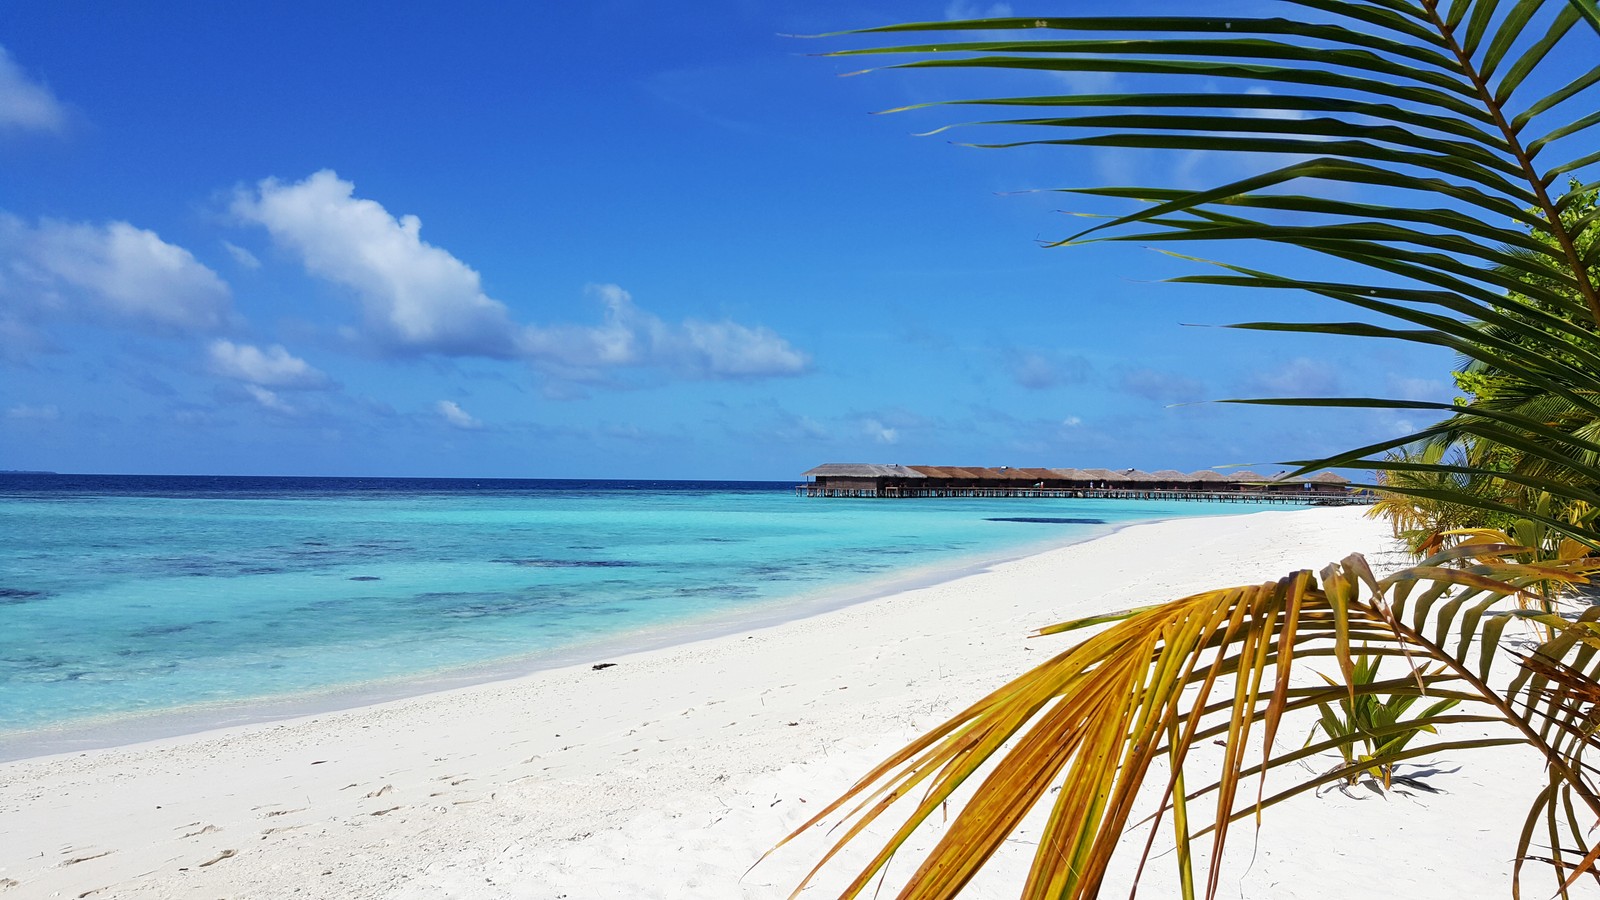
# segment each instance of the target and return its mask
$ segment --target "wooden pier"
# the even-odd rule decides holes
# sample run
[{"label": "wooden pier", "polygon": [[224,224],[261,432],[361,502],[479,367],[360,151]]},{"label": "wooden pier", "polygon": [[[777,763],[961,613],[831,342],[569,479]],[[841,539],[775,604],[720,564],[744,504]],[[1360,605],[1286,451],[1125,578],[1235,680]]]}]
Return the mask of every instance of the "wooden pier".
[{"label": "wooden pier", "polygon": [[1039,498],[1072,499],[1158,500],[1233,503],[1317,505],[1322,506],[1364,505],[1372,503],[1371,495],[1352,493],[1298,492],[1166,490],[1108,488],[1104,489],[1058,489],[987,487],[904,488],[897,486],[887,486],[882,489],[857,487],[841,488],[806,482],[795,486],[795,496],[814,498],[896,499],[901,498]]},{"label": "wooden pier", "polygon": [[1137,470],[956,467],[829,463],[804,473],[813,480],[795,486],[796,496],[812,498],[887,499],[914,498],[1020,498],[1097,499],[1340,506],[1372,503],[1370,492],[1350,490],[1348,479],[1327,471],[1304,479],[1283,473],[1267,477],[1251,472],[1224,473],[1208,470],[1185,474],[1171,469],[1150,473]]}]

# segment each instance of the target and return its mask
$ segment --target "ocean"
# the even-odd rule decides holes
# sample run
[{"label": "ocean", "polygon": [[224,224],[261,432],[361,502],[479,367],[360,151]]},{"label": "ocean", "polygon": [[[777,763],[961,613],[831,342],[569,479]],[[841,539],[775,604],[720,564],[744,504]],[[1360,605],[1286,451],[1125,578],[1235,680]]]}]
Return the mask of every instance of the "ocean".
[{"label": "ocean", "polygon": [[380,699],[735,630],[865,598],[907,578],[934,579],[1000,559],[1090,538],[1141,520],[1254,511],[1252,505],[1048,499],[811,500],[795,497],[791,482],[739,482],[115,476],[0,474],[0,757],[156,734],[141,722],[191,730]]}]

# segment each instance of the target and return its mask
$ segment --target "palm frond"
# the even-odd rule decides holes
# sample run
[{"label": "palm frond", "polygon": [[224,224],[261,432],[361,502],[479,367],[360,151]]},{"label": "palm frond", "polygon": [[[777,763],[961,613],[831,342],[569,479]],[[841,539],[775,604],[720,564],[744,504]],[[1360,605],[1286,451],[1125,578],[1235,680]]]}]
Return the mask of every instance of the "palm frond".
[{"label": "palm frond", "polygon": [[[843,814],[845,844],[894,809],[907,815],[846,891],[861,894],[915,829],[972,782],[979,784],[900,896],[954,897],[1033,808],[1050,813],[1023,897],[1096,897],[1141,796],[1154,792],[1156,823],[1170,826],[1185,896],[1215,895],[1229,826],[1303,792],[1426,753],[1518,742],[1540,754],[1550,776],[1520,829],[1514,896],[1527,860],[1548,863],[1559,896],[1600,860],[1584,826],[1600,816],[1600,793],[1584,757],[1600,722],[1600,606],[1566,619],[1545,602],[1527,604],[1600,569],[1586,550],[1600,541],[1600,210],[1593,171],[1600,112],[1600,12],[1594,0],[1289,0],[1287,16],[1012,17],[892,26],[853,33],[872,41],[924,34],[923,42],[842,50],[832,55],[886,61],[882,69],[1109,74],[1150,88],[957,100],[894,110],[995,110],[994,117],[938,127],[997,134],[974,148],[1044,146],[1235,155],[1259,171],[1214,188],[1060,186],[1067,195],[1135,206],[1054,242],[1056,247],[1111,241],[1289,246],[1337,273],[1298,277],[1230,263],[1177,281],[1323,297],[1356,310],[1359,321],[1243,322],[1234,328],[1378,338],[1453,350],[1480,391],[1454,403],[1355,397],[1239,400],[1248,403],[1434,412],[1438,424],[1322,459],[1293,461],[1301,472],[1332,466],[1376,470],[1397,502],[1427,502],[1503,518],[1515,545],[1478,534],[1382,580],[1357,555],[1326,569],[1044,629],[1043,634],[1110,625],[978,702],[886,761],[806,826]],[[1507,686],[1492,680],[1505,628],[1521,620],[1546,632]],[[1346,764],[1268,794],[1266,775],[1326,750],[1344,752]],[[1276,739],[1291,716],[1325,719],[1328,738],[1288,750]],[[1454,740],[1428,729],[1466,722],[1503,725],[1504,737]],[[1456,456],[1396,453],[1429,444],[1467,448]],[[1303,677],[1311,664],[1332,665],[1331,685]],[[1399,716],[1424,696],[1431,702],[1411,721]],[[1436,549],[1462,537],[1437,528]],[[1220,759],[1200,751],[1220,741]]]},{"label": "palm frond", "polygon": [[[1325,21],[1252,16],[999,18],[889,26],[856,35],[929,34],[938,41],[840,51],[834,55],[868,59],[896,56],[882,68],[1106,73],[1149,82],[1152,90],[999,97],[920,105],[896,111],[945,107],[1037,110],[1038,114],[945,125],[1016,133],[1019,138],[970,145],[988,148],[1047,145],[1243,155],[1253,160],[1289,157],[1285,164],[1208,190],[1183,191],[1165,187],[1062,187],[1065,192],[1135,201],[1139,207],[1059,239],[1060,245],[1100,241],[1173,242],[1267,242],[1289,245],[1371,273],[1372,280],[1317,281],[1229,265],[1228,274],[1184,276],[1176,281],[1318,294],[1417,327],[1384,329],[1365,322],[1242,323],[1234,327],[1382,337],[1449,348],[1531,394],[1557,398],[1567,412],[1548,416],[1528,405],[1507,407],[1550,427],[1536,436],[1544,454],[1516,472],[1592,493],[1597,482],[1593,436],[1600,431],[1600,215],[1585,184],[1555,190],[1560,177],[1595,165],[1594,140],[1600,121],[1600,67],[1556,83],[1535,74],[1600,55],[1595,0],[1524,0],[1504,8],[1494,2],[1291,0],[1291,5],[1313,8]],[[1530,434],[1468,402],[1447,412],[1489,444]],[[1382,455],[1303,461],[1302,472],[1334,464],[1382,470]],[[1375,199],[1353,200],[1290,187],[1344,185]],[[1173,90],[1183,80],[1247,84],[1247,90]],[[1420,433],[1398,440],[1396,446],[1427,437]]]},{"label": "palm frond", "polygon": [[[854,897],[870,886],[899,846],[973,778],[982,782],[900,894],[904,897],[954,897],[1033,808],[1048,801],[1050,812],[1022,898],[1089,898],[1100,892],[1113,853],[1147,790],[1156,792],[1156,821],[1170,820],[1180,866],[1206,872],[1205,895],[1215,895],[1222,850],[1232,824],[1308,790],[1443,749],[1523,743],[1538,751],[1586,816],[1600,815],[1600,798],[1579,757],[1593,738],[1572,723],[1595,715],[1595,698],[1576,693],[1600,664],[1586,651],[1600,642],[1593,615],[1579,624],[1505,601],[1541,583],[1569,584],[1600,568],[1598,560],[1533,565],[1502,561],[1525,548],[1475,545],[1469,555],[1498,561],[1453,569],[1463,551],[1444,553],[1382,580],[1356,555],[1315,575],[1299,571],[1276,582],[1210,591],[1130,614],[969,707],[880,765],[790,837],[847,810],[845,842],[915,793],[908,816],[844,892]],[[1380,695],[1431,698],[1433,708],[1387,733],[1464,722],[1503,724],[1507,737],[1446,741],[1417,737],[1384,745],[1373,754],[1269,794],[1248,792],[1247,783],[1283,766],[1355,742],[1355,734],[1286,750],[1276,739],[1286,721],[1298,714]],[[1559,636],[1533,652],[1515,692],[1505,697],[1487,682],[1501,629],[1516,620],[1560,622]],[[1358,656],[1401,665],[1397,678],[1357,677]],[[1317,661],[1329,663],[1335,676],[1324,685],[1307,684],[1300,672]],[[1584,829],[1561,829],[1566,846],[1584,847]],[[1040,630],[1046,635],[1078,629],[1083,623],[1069,622]],[[1444,702],[1463,704],[1463,713],[1446,714]],[[1220,740],[1221,759],[1201,751]],[[1518,854],[1533,852],[1525,839]]]}]

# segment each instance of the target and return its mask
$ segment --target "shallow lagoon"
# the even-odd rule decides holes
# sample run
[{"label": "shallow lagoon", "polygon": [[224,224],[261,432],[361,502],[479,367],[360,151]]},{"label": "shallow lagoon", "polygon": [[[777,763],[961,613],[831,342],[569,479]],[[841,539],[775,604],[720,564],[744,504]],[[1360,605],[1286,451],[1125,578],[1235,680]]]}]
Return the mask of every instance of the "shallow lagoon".
[{"label": "shallow lagoon", "polygon": [[722,629],[809,608],[796,601],[827,596],[835,603],[870,595],[872,584],[911,573],[927,576],[1088,538],[1139,520],[1253,511],[1251,505],[1045,499],[809,500],[794,497],[789,483],[390,479],[188,478],[0,475],[0,520],[9,536],[0,552],[0,736],[115,717],[304,695],[468,672],[571,661],[587,647],[642,645],[710,623]]}]

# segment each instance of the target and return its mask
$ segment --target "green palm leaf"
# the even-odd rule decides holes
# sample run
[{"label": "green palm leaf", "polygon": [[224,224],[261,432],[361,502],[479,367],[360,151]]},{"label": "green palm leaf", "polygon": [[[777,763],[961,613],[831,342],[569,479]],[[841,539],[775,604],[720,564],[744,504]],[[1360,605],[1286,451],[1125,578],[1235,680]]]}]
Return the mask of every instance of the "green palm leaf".
[{"label": "green palm leaf", "polygon": [[[1231,264],[1175,281],[1322,296],[1351,306],[1360,321],[1238,323],[1239,328],[1381,338],[1454,350],[1480,391],[1454,405],[1379,398],[1288,398],[1233,402],[1435,412],[1438,424],[1324,459],[1294,461],[1301,473],[1332,465],[1378,471],[1392,495],[1517,521],[1518,534],[1564,533],[1597,547],[1600,483],[1600,204],[1580,176],[1563,191],[1556,184],[1599,163],[1600,65],[1600,13],[1594,0],[1289,0],[1285,17],[1010,17],[901,25],[853,33],[856,41],[911,35],[923,42],[842,50],[833,55],[886,60],[880,69],[1112,74],[1150,89],[959,100],[892,111],[992,108],[1002,117],[940,126],[998,134],[975,147],[1058,146],[1227,154],[1283,164],[1215,188],[1060,186],[1069,195],[1137,205],[1056,242],[1056,247],[1128,240],[1146,244],[1260,242],[1296,247],[1334,265],[1337,275],[1270,273]],[[870,822],[909,805],[903,822],[846,891],[862,893],[911,833],[971,779],[982,782],[904,889],[902,897],[953,897],[1029,811],[1044,803],[1051,811],[1023,897],[1096,897],[1141,792],[1152,792],[1172,834],[1185,893],[1215,894],[1229,826],[1298,793],[1434,751],[1515,742],[1539,752],[1550,773],[1517,838],[1517,885],[1527,860],[1548,862],[1557,895],[1600,860],[1584,825],[1600,816],[1600,793],[1584,760],[1600,695],[1600,608],[1571,620],[1507,599],[1577,581],[1600,566],[1582,559],[1533,564],[1534,548],[1474,543],[1379,580],[1358,556],[1324,570],[1044,629],[1044,634],[1109,625],[956,716],[878,767],[816,820],[845,815],[847,843]],[[1349,762],[1271,795],[1243,793],[1245,781],[1332,749]],[[1518,620],[1549,630],[1508,685],[1491,681],[1505,627]],[[1286,750],[1275,739],[1289,717],[1323,718],[1337,737]],[[1505,737],[1454,741],[1442,732],[1459,722],[1502,724]],[[1309,687],[1295,673],[1315,663],[1332,663],[1337,683]],[[1190,750],[1220,740],[1223,758],[1207,769]],[[1355,755],[1348,725],[1358,720],[1370,750]],[[1455,455],[1403,451],[1428,444],[1471,448]],[[1401,667],[1389,678],[1357,664],[1357,645],[1374,666]],[[1424,695],[1421,717],[1399,717]]]}]

